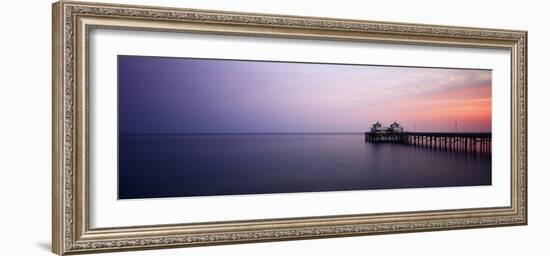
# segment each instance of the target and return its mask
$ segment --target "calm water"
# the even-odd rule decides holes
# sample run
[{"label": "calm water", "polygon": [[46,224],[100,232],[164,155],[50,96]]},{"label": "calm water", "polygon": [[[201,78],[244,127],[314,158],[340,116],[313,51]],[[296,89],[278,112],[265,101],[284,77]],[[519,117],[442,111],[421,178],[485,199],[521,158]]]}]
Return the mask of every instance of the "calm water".
[{"label": "calm water", "polygon": [[140,198],[249,194],[378,189],[486,185],[491,185],[491,156],[472,155],[459,152],[450,152],[396,144],[376,144],[364,142],[364,134],[307,134],[269,135],[119,135],[119,199]]}]

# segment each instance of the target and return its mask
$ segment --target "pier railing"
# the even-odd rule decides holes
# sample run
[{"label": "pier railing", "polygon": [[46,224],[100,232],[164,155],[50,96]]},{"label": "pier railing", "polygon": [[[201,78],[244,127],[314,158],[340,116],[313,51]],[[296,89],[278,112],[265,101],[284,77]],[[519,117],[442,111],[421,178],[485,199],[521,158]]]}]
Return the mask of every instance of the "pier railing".
[{"label": "pier railing", "polygon": [[454,151],[459,151],[476,153],[491,154],[491,141],[492,137],[491,133],[454,133],[432,132],[367,132],[365,135],[365,141],[374,143],[385,142],[405,144],[436,149],[440,149]]}]

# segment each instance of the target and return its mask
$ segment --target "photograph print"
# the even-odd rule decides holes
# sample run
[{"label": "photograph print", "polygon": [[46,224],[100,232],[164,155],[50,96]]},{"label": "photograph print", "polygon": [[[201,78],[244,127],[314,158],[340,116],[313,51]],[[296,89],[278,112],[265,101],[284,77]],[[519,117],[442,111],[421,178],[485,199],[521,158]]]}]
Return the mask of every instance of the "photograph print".
[{"label": "photograph print", "polygon": [[367,65],[332,63],[311,63],[118,55],[118,199],[129,199],[268,194],[388,189],[402,189],[465,186],[491,186],[491,99],[492,71],[487,69],[474,69]]}]

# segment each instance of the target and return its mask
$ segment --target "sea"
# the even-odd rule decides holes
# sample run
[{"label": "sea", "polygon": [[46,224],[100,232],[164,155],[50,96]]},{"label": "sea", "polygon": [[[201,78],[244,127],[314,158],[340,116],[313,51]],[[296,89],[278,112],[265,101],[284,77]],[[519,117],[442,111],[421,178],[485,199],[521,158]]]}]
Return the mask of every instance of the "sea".
[{"label": "sea", "polygon": [[295,134],[119,134],[118,147],[118,199],[239,195],[256,194],[362,190],[491,185],[491,156],[486,154],[476,154],[390,143],[379,143],[365,142],[363,133],[318,134],[308,133]]}]

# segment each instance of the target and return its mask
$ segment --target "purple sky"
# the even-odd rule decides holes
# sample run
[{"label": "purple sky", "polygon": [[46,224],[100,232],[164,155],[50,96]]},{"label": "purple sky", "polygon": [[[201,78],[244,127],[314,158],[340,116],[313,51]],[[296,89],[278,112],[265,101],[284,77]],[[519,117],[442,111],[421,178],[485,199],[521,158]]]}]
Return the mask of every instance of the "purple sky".
[{"label": "purple sky", "polygon": [[132,56],[119,56],[119,133],[226,133],[289,132],[365,132],[376,120],[388,124],[396,120],[411,131],[416,124],[417,131],[454,131],[454,121],[458,122],[460,132],[491,132],[491,70],[446,69],[349,65],[289,63],[148,57]]}]

